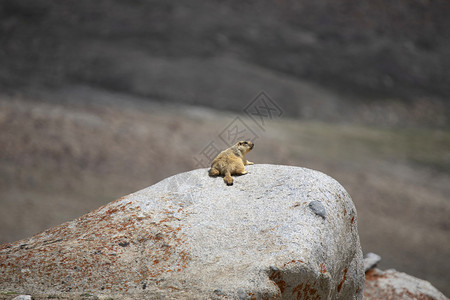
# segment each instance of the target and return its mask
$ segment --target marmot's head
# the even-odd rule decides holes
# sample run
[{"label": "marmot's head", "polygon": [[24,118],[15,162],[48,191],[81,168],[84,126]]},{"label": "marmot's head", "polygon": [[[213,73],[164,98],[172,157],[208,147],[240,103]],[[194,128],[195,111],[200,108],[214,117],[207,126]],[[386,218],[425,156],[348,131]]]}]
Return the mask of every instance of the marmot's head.
[{"label": "marmot's head", "polygon": [[240,141],[235,145],[239,151],[243,154],[245,154],[252,150],[254,146],[253,142],[249,141]]}]

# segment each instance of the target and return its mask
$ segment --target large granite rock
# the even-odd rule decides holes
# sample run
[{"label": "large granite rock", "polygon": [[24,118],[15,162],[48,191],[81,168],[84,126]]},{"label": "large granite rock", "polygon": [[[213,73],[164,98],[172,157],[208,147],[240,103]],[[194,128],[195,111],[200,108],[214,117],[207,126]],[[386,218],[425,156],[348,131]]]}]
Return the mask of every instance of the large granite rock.
[{"label": "large granite rock", "polygon": [[221,178],[209,178],[206,169],[200,169],[170,177],[150,187],[117,200],[81,217],[24,240],[0,246],[0,289],[30,294],[75,295],[90,293],[120,298],[183,298],[296,299],[362,299],[364,279],[363,261],[358,234],[356,210],[350,196],[338,182],[319,172],[297,167],[270,165],[256,165],[245,167],[250,173],[236,178],[233,186],[226,186]]},{"label": "large granite rock", "polygon": [[365,284],[364,299],[369,300],[376,300],[380,299],[393,300],[447,300],[449,299],[428,282],[398,271],[391,269],[384,271],[375,268],[367,271],[365,276],[366,280]]}]

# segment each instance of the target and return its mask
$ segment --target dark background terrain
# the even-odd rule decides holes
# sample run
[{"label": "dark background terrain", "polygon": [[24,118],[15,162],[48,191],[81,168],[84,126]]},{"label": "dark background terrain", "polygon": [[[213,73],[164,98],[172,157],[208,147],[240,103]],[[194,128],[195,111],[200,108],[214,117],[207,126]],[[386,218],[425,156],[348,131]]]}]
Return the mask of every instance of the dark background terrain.
[{"label": "dark background terrain", "polygon": [[[235,117],[239,116],[258,136],[255,149],[248,157],[256,163],[290,164],[320,170],[338,179],[351,194],[358,210],[359,231],[364,252],[372,251],[382,256],[381,268],[394,268],[427,280],[449,296],[450,248],[450,180],[450,75],[450,1],[284,1],[119,1],[115,0],[87,1],[0,0],[0,234],[0,243],[17,240],[81,215],[119,197],[150,185],[168,176],[198,167],[195,159],[212,140],[222,147],[219,136]],[[260,128],[244,113],[244,109],[262,89],[284,112]]]}]

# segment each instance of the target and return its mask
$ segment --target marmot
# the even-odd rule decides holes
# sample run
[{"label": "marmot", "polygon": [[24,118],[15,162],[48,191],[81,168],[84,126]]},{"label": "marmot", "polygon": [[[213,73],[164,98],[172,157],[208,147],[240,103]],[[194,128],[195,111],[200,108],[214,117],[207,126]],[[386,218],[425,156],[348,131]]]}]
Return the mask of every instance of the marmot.
[{"label": "marmot", "polygon": [[224,175],[224,180],[227,185],[233,185],[233,179],[230,175],[243,175],[248,173],[243,166],[248,165],[252,165],[253,163],[246,160],[245,156],[249,151],[253,149],[254,145],[252,141],[239,141],[234,145],[218,154],[216,158],[212,161],[211,165],[211,169],[209,171],[209,175],[212,176]]}]

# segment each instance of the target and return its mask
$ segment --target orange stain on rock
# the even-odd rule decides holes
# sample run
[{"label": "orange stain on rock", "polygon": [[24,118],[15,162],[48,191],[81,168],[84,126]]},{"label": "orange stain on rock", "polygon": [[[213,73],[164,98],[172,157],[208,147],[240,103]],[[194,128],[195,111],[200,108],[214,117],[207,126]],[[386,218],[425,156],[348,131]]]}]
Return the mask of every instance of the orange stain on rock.
[{"label": "orange stain on rock", "polygon": [[346,267],[344,270],[344,274],[343,278],[339,284],[337,288],[338,292],[340,292],[344,283],[346,279],[348,269]]},{"label": "orange stain on rock", "polygon": [[292,293],[298,300],[303,299],[309,299],[313,300],[320,299],[320,295],[317,294],[317,289],[314,289],[311,284],[307,283],[300,283],[299,285],[294,288]]},{"label": "orange stain on rock", "polygon": [[[128,203],[121,203],[119,199],[75,220],[43,232],[30,239],[10,244],[0,245],[0,277],[5,278],[13,284],[22,278],[21,269],[30,269],[33,273],[33,277],[40,278],[44,281],[57,282],[57,278],[71,277],[71,283],[61,283],[54,287],[61,292],[78,285],[77,289],[82,290],[86,288],[86,277],[91,282],[95,281],[99,290],[128,290],[127,282],[123,282],[124,277],[130,278],[130,282],[136,283],[145,278],[159,276],[165,272],[180,271],[188,267],[190,260],[189,246],[180,226],[171,226],[170,221],[174,220],[171,211],[167,211],[162,220],[158,222],[137,207],[133,207]],[[137,266],[137,270],[130,267],[129,263],[121,257],[140,252],[145,249],[143,254],[153,267],[149,269],[144,266]]]},{"label": "orange stain on rock", "polygon": [[283,265],[283,267],[285,267],[289,264],[296,263],[304,263],[304,261],[300,260],[292,260],[288,262]]},{"label": "orange stain on rock", "polygon": [[320,273],[322,273],[323,274],[327,272],[325,265],[322,263],[320,265]]},{"label": "orange stain on rock", "polygon": [[280,290],[281,294],[283,294],[287,286],[285,281],[283,279],[282,281],[282,276],[280,271],[275,271],[269,276],[270,280],[272,280],[277,285]]}]

